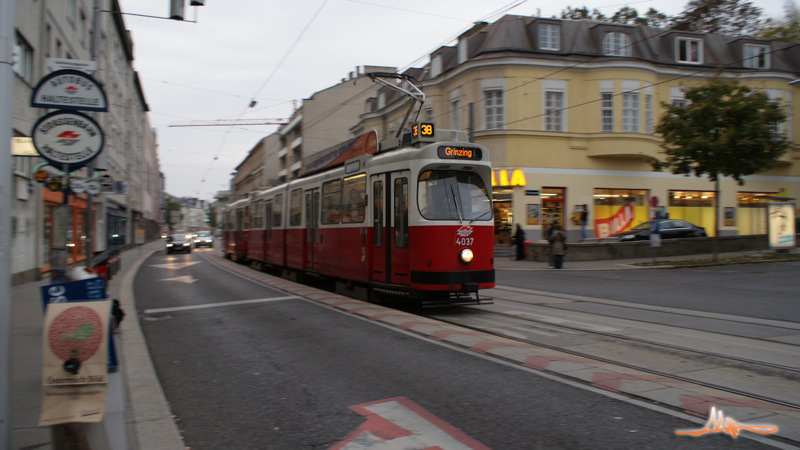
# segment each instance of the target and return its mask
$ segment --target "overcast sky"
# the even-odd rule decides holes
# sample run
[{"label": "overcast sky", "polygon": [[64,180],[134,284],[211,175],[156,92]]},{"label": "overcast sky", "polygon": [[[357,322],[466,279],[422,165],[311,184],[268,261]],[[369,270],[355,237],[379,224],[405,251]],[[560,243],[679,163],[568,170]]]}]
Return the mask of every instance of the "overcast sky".
[{"label": "overcast sky", "polygon": [[[228,189],[231,173],[258,141],[276,130],[277,126],[195,127],[170,127],[191,122],[238,119],[285,119],[313,93],[336,84],[357,66],[379,65],[403,68],[424,66],[430,52],[443,45],[452,44],[453,39],[479,19],[494,22],[499,11],[523,15],[558,16],[566,6],[596,8],[608,16],[627,4],[642,13],[652,7],[670,15],[679,13],[687,2],[682,0],[638,1],[623,3],[612,0],[573,1],[553,0],[548,2],[499,0],[385,0],[206,0],[206,6],[191,8],[186,0],[186,20],[193,23],[125,15],[124,19],[134,42],[134,66],[143,82],[151,126],[156,129],[161,169],[166,178],[166,191],[171,194],[212,200],[217,191]],[[124,13],[165,17],[169,11],[169,0],[120,0]],[[783,17],[783,0],[759,0],[752,3],[763,9],[766,17]],[[256,108],[247,108],[253,98],[257,100]]]}]

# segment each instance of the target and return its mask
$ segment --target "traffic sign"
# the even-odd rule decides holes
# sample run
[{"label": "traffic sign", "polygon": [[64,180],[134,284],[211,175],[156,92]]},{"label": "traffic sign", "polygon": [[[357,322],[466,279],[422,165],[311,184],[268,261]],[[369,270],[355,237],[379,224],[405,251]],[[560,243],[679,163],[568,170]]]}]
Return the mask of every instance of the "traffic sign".
[{"label": "traffic sign", "polygon": [[49,176],[48,172],[47,172],[43,170],[38,170],[38,171],[34,173],[34,178],[37,182],[42,183],[46,181]]},{"label": "traffic sign", "polygon": [[103,112],[108,111],[107,99],[102,87],[87,72],[69,69],[52,72],[41,79],[32,93],[31,102],[32,107]]},{"label": "traffic sign", "polygon": [[70,178],[70,188],[73,192],[78,194],[87,191],[87,185],[86,180],[74,178]]},{"label": "traffic sign", "polygon": [[46,181],[46,186],[49,190],[53,192],[57,192],[61,191],[63,187],[61,178],[51,178]]},{"label": "traffic sign", "polygon": [[90,180],[86,182],[86,190],[89,194],[93,195],[97,195],[101,193],[102,191],[101,186],[99,181],[95,180]]},{"label": "traffic sign", "polygon": [[100,177],[99,181],[102,189],[102,193],[114,193],[114,178],[110,175],[107,174]]},{"label": "traffic sign", "polygon": [[34,146],[41,156],[52,165],[59,168],[66,167],[71,171],[84,166],[101,153],[104,143],[104,135],[99,125],[90,117],[82,113],[67,111],[56,111],[48,114],[39,119],[34,125],[32,134]]}]

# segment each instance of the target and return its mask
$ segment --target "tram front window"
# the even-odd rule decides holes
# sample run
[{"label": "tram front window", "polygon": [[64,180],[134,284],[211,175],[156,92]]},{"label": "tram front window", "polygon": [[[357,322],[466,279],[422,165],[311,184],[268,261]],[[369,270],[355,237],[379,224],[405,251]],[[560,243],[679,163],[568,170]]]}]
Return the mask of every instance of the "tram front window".
[{"label": "tram front window", "polygon": [[477,174],[469,172],[446,170],[424,171],[419,177],[418,192],[418,207],[423,217],[430,220],[451,220],[468,221],[477,220],[484,221],[492,219],[491,201],[483,181]]}]

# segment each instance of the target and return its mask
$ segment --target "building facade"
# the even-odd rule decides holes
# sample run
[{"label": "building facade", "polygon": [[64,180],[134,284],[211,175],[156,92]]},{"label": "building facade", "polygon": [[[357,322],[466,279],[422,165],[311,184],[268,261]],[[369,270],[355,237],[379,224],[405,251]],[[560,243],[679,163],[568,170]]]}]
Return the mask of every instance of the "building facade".
[{"label": "building facade", "polygon": [[[105,91],[109,106],[108,112],[90,113],[103,130],[105,143],[101,154],[93,163],[95,171],[84,168],[73,172],[72,176],[86,178],[108,175],[116,182],[117,195],[94,195],[90,203],[87,194],[69,194],[69,216],[67,228],[68,264],[85,260],[87,251],[86,239],[91,239],[89,252],[93,253],[132,244],[136,230],[144,230],[152,239],[158,232],[160,186],[155,134],[147,119],[147,105],[137,74],[133,68],[133,43],[124,23],[117,0],[100,0],[96,11],[94,0],[43,1],[17,2],[15,22],[16,38],[14,49],[14,93],[12,101],[12,134],[18,138],[29,138],[35,121],[52,110],[30,107],[31,92],[41,78],[70,62],[92,62],[97,67],[88,69]],[[33,173],[40,168],[54,178],[62,175],[58,169],[48,166],[38,157],[14,156],[14,189],[12,251],[12,271],[15,283],[38,278],[51,262],[55,211],[63,205],[63,192],[51,192],[33,179]]]},{"label": "building facade", "polygon": [[[474,142],[489,147],[495,173],[493,193],[497,244],[509,243],[511,227],[519,222],[532,238],[540,238],[549,222],[557,221],[566,227],[571,242],[585,238],[604,238],[648,220],[656,211],[703,226],[711,236],[715,228],[715,204],[720,206],[720,233],[724,235],[766,233],[765,202],[772,197],[797,197],[800,193],[800,147],[797,135],[800,123],[797,98],[800,91],[800,48],[792,44],[597,22],[561,20],[509,15],[492,24],[480,23],[459,37],[457,46],[437,48],[426,68],[408,71],[424,83],[427,98],[419,119],[434,122],[439,129],[466,129]],[[722,179],[719,193],[708,179],[654,172],[650,162],[666,158],[655,130],[664,105],[684,102],[683,89],[717,76],[734,80],[763,91],[783,105],[788,119],[775,129],[790,139],[789,151],[766,170],[747,178],[741,187],[731,179]],[[407,107],[407,99],[384,87],[365,103],[361,121],[353,130],[376,129],[382,137],[395,132]],[[588,223],[582,228],[577,211],[588,210]]]}]

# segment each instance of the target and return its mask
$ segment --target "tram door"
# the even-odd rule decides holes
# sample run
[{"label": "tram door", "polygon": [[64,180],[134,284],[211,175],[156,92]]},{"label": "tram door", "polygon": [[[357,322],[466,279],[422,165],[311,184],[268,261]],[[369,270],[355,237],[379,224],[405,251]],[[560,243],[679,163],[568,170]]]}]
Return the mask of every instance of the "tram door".
[{"label": "tram door", "polygon": [[372,234],[371,257],[372,265],[370,275],[370,280],[375,282],[386,283],[391,283],[390,270],[390,264],[391,260],[390,249],[389,229],[387,221],[387,214],[390,199],[388,195],[387,184],[387,174],[380,174],[370,176],[370,187],[371,203],[370,207],[372,222]]},{"label": "tram door", "polygon": [[305,191],[306,229],[305,262],[305,269],[317,270],[316,254],[318,242],[320,194],[319,189],[311,189]]}]

